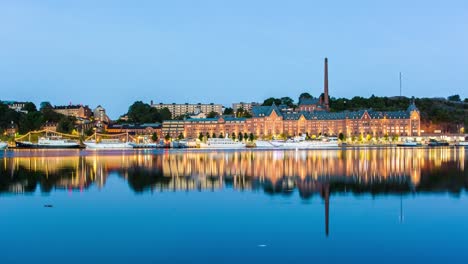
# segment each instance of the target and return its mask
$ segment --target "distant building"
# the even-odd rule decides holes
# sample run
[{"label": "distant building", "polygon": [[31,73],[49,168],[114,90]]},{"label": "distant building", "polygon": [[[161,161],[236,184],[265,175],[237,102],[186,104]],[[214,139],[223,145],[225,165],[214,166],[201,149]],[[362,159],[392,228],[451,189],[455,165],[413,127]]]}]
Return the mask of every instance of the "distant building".
[{"label": "distant building", "polygon": [[156,108],[156,109],[160,110],[164,108],[168,108],[171,113],[173,119],[174,118],[175,118],[182,115],[189,114],[195,114],[203,113],[207,114],[211,112],[215,112],[219,114],[220,115],[222,115],[222,110],[223,106],[220,104],[212,104],[214,103],[206,104],[200,104],[202,103],[194,104],[187,104],[189,103],[181,104],[166,104],[160,103],[158,104],[151,104],[151,106]]},{"label": "distant building", "polygon": [[94,120],[100,122],[102,122],[109,123],[110,119],[109,118],[106,114],[106,110],[100,105],[98,105],[93,111]]},{"label": "distant building", "polygon": [[66,106],[54,106],[53,111],[68,116],[72,116],[77,118],[88,119],[91,117],[92,113],[91,109],[87,106],[79,105],[70,105]]},{"label": "distant building", "polygon": [[18,128],[17,124],[15,124],[12,120],[11,122],[6,129],[6,131],[5,131],[8,137],[9,136],[16,136],[14,135],[18,132]]},{"label": "distant building", "polygon": [[242,102],[238,103],[234,103],[232,104],[232,108],[235,114],[239,108],[245,109],[243,110],[250,113],[251,113],[252,109],[252,107],[261,105],[259,103],[255,102],[247,103]]},{"label": "distant building", "polygon": [[27,103],[28,102],[11,101],[2,101],[3,104],[7,105],[9,109],[15,110],[17,112],[22,112],[27,114],[28,112],[29,111],[24,110],[25,106]]},{"label": "distant building", "polygon": [[151,135],[155,133],[159,136],[157,137],[162,137],[161,131],[161,127],[162,127],[161,123],[145,123],[141,124],[112,124],[107,126],[106,132],[111,134],[128,133],[134,135]]},{"label": "distant building", "polygon": [[57,125],[59,125],[55,122],[46,122],[42,127],[43,130],[54,131],[54,132],[57,131]]}]

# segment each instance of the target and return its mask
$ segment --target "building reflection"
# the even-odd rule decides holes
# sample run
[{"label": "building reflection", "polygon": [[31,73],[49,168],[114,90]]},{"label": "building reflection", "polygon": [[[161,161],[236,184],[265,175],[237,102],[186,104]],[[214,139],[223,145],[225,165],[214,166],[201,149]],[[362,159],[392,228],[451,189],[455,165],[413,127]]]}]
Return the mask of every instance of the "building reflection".
[{"label": "building reflection", "polygon": [[173,190],[211,190],[229,188],[240,190],[262,190],[268,194],[291,194],[297,191],[301,198],[306,199],[320,193],[323,183],[329,184],[330,193],[340,192],[367,193],[371,194],[428,191],[446,191],[458,193],[466,189],[467,181],[465,150],[461,148],[434,148],[430,149],[414,148],[387,148],[382,149],[315,150],[307,151],[252,151],[230,152],[205,152],[199,151],[152,153],[141,152],[119,155],[81,155],[57,156],[51,155],[7,157],[1,159],[0,178],[0,192],[18,193],[35,191],[37,187],[46,192],[55,189],[84,190],[92,185],[103,188],[109,175],[118,175],[127,181],[130,188],[137,192],[148,190],[156,191]]},{"label": "building reflection", "polygon": [[94,153],[67,155],[16,155],[0,159],[0,193],[15,193],[48,192],[59,189],[74,191],[83,191],[92,186],[104,189],[108,177],[116,176],[125,180],[134,192],[191,191],[216,190],[230,188],[241,191],[261,191],[268,195],[293,195],[297,193],[301,199],[309,199],[317,195],[324,201],[325,219],[325,235],[329,235],[329,217],[330,197],[335,193],[369,194],[373,195],[386,194],[399,194],[425,192],[448,192],[458,195],[468,189],[468,174],[465,168],[467,161],[464,148],[434,148],[430,149],[418,148],[387,148],[377,149],[318,150],[310,151],[251,151],[231,152],[181,151],[156,153],[134,152],[118,155],[98,155]]}]

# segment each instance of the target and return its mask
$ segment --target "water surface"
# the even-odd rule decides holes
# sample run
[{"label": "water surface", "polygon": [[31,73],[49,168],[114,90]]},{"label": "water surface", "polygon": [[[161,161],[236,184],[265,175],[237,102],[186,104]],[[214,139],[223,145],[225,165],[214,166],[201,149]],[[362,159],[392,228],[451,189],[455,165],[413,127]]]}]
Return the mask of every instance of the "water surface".
[{"label": "water surface", "polygon": [[465,263],[468,256],[468,203],[466,197],[468,184],[467,151],[463,148],[363,148],[359,149],[303,151],[198,151],[155,151],[91,152],[83,150],[51,151],[7,151],[0,154],[0,248],[2,263],[286,263],[345,263],[439,263],[444,262]]}]

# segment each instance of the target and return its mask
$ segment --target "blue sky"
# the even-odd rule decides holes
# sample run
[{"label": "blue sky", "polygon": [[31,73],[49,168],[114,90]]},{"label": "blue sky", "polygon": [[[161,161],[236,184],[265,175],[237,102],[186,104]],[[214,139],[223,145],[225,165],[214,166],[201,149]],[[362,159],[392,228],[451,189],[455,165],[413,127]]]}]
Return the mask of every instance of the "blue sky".
[{"label": "blue sky", "polygon": [[468,1],[271,1],[238,0],[234,1],[126,1],[86,0],[74,1],[52,0],[31,1],[17,0],[0,0],[0,99],[30,100],[35,102],[50,101],[54,104],[82,103],[94,107],[99,104],[103,105],[114,119],[125,112],[130,104],[136,100],[173,103],[196,102],[213,102],[228,105],[236,101],[261,101],[267,97],[289,96],[296,99],[302,91],[320,95],[323,84],[323,57],[329,57],[330,95],[336,97],[369,96],[373,94],[383,96],[399,95],[398,73],[403,72],[403,94],[409,96],[445,97],[454,93],[468,98]]}]

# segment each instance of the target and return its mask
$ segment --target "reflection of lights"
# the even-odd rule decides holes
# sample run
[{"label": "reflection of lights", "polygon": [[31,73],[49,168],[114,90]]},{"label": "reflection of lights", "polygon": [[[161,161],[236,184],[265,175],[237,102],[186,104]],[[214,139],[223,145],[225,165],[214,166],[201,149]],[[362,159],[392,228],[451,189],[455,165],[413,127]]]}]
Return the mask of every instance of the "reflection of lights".
[{"label": "reflection of lights", "polygon": [[14,171],[21,168],[31,171],[42,171],[46,177],[53,174],[60,175],[65,168],[71,169],[70,178],[61,177],[57,184],[63,187],[82,189],[94,182],[100,187],[104,185],[110,171],[119,171],[127,180],[130,176],[129,169],[134,168],[139,168],[152,172],[158,171],[164,177],[168,178],[175,189],[182,188],[186,189],[205,188],[222,188],[225,179],[232,179],[235,188],[253,188],[251,179],[256,179],[262,182],[268,181],[275,183],[286,178],[286,183],[292,178],[322,180],[346,179],[361,183],[383,182],[389,180],[400,182],[409,181],[415,186],[419,185],[422,170],[430,170],[441,167],[448,162],[455,161],[459,170],[464,171],[465,152],[463,148],[456,149],[452,148],[394,148],[376,149],[363,148],[343,150],[274,151],[207,152],[191,151],[165,152],[165,155],[153,155],[149,152],[138,152],[129,154],[113,155],[104,155],[50,157],[46,155],[37,157],[23,157],[3,158],[2,166],[5,171]]}]

